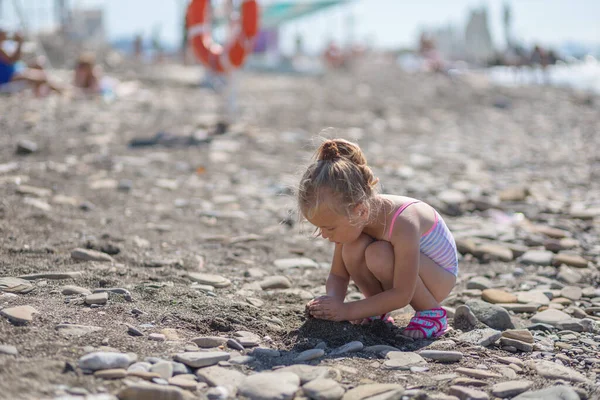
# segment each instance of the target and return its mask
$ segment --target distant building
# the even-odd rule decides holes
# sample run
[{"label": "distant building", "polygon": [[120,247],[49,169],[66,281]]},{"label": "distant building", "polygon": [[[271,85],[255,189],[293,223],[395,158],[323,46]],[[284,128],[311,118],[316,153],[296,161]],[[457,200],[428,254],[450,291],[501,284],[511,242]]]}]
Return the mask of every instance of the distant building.
[{"label": "distant building", "polygon": [[469,20],[465,29],[465,47],[467,60],[480,64],[485,64],[493,58],[495,53],[488,22],[488,15],[486,7],[481,9],[472,11]]},{"label": "distant building", "polygon": [[106,42],[106,33],[104,25],[104,11],[101,9],[73,9],[70,15],[70,19],[68,31],[69,36],[76,41],[92,44],[102,44]]}]

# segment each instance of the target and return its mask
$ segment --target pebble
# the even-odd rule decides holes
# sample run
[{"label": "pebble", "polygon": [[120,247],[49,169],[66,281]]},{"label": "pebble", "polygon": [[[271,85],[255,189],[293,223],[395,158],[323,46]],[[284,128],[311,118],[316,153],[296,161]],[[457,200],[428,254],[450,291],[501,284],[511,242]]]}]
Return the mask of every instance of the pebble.
[{"label": "pebble", "polygon": [[3,355],[7,355],[16,356],[18,355],[18,351],[16,347],[11,345],[0,345],[0,354]]},{"label": "pebble", "polygon": [[543,291],[535,290],[524,292],[520,292],[516,293],[518,302],[524,304],[529,304],[548,305],[550,302],[550,300]]},{"label": "pebble", "polygon": [[531,318],[531,323],[539,323],[546,324],[554,326],[559,322],[569,320],[573,317],[559,310],[549,309],[538,313]]},{"label": "pebble", "polygon": [[117,397],[121,400],[185,400],[189,397],[179,388],[174,386],[145,383],[135,383],[119,391]]},{"label": "pebble", "polygon": [[174,359],[192,368],[199,368],[214,365],[221,361],[226,361],[230,359],[230,354],[225,352],[187,352],[181,353],[175,355]]},{"label": "pebble", "polygon": [[543,266],[551,265],[555,254],[550,251],[542,250],[529,250],[519,258],[519,261],[524,264],[536,265]]},{"label": "pebble", "polygon": [[480,321],[491,328],[499,330],[512,329],[514,326],[507,311],[502,307],[479,300],[469,300],[466,304],[477,318]]},{"label": "pebble", "polygon": [[230,363],[234,365],[245,365],[255,361],[255,358],[250,356],[236,356],[238,357],[233,357],[229,359],[229,363]]},{"label": "pebble", "polygon": [[223,288],[227,287],[231,285],[231,281],[223,276],[212,274],[197,272],[191,272],[187,274],[191,280],[198,283],[212,286],[216,288]]},{"label": "pebble", "polygon": [[191,374],[191,379],[188,377],[181,375],[177,376],[175,376],[169,379],[168,380],[169,385],[175,386],[184,389],[192,391],[195,391],[197,387],[198,386],[194,376],[192,375]]},{"label": "pebble", "polygon": [[366,352],[374,353],[385,356],[386,353],[390,351],[399,351],[401,350],[397,348],[392,346],[386,345],[372,345],[374,346],[369,346],[364,348],[363,351]]},{"label": "pebble", "polygon": [[495,378],[499,378],[502,376],[499,374],[479,369],[461,367],[454,370],[458,373],[474,378],[479,379]]},{"label": "pebble", "polygon": [[339,383],[332,379],[316,379],[306,384],[302,387],[304,394],[311,399],[316,400],[340,400],[346,391],[341,387]]},{"label": "pebble", "polygon": [[387,360],[384,362],[383,367],[384,369],[405,370],[410,370],[411,367],[418,366],[423,366],[427,365],[426,360],[417,353],[411,352],[392,351],[387,353],[386,356]]},{"label": "pebble", "polygon": [[497,341],[501,336],[502,332],[494,329],[488,328],[483,329],[478,329],[458,335],[456,338],[459,341],[481,346],[486,347]]},{"label": "pebble", "polygon": [[547,379],[562,380],[577,382],[588,382],[588,380],[580,373],[572,369],[550,361],[542,360],[534,360],[527,363],[536,370],[539,375]]},{"label": "pebble", "polygon": [[300,362],[308,361],[319,358],[325,355],[325,351],[322,349],[311,349],[304,351],[297,356],[293,361]]},{"label": "pebble", "polygon": [[260,336],[257,335],[251,332],[245,331],[238,331],[234,333],[235,339],[235,340],[245,347],[252,347],[257,346],[260,344],[261,340]]},{"label": "pebble", "polygon": [[519,330],[509,330],[505,331],[502,333],[502,337],[521,341],[526,343],[530,343],[533,344],[534,340],[533,336],[529,330],[521,329],[517,329]]},{"label": "pebble", "polygon": [[228,347],[233,349],[236,350],[242,351],[245,349],[243,345],[236,340],[234,339],[227,339],[226,343]]},{"label": "pebble", "polygon": [[149,372],[149,371],[151,367],[153,365],[147,362],[137,362],[127,367],[127,372],[133,372],[138,371],[145,372]]},{"label": "pebble", "polygon": [[460,305],[460,306],[456,308],[453,320],[453,325],[455,328],[467,331],[473,329],[477,326],[478,321],[476,317],[468,306],[464,305]]},{"label": "pebble", "polygon": [[288,278],[284,276],[273,276],[266,278],[258,283],[263,290],[274,289],[284,289],[291,288],[292,284]]},{"label": "pebble", "polygon": [[565,286],[561,291],[561,296],[573,301],[577,301],[581,299],[583,294],[582,290],[580,287],[572,286]]},{"label": "pebble", "polygon": [[583,278],[582,274],[575,270],[567,266],[564,265],[559,268],[559,272],[556,278],[569,284],[575,284],[580,282]]},{"label": "pebble", "polygon": [[371,384],[361,385],[346,392],[342,398],[342,400],[357,400],[380,399],[400,399],[405,390],[401,385],[395,384],[386,384],[375,383]]},{"label": "pebble", "polygon": [[25,294],[32,291],[36,288],[32,283],[27,280],[20,278],[4,277],[0,279],[0,292],[14,293],[19,294]]},{"label": "pebble", "polygon": [[100,292],[102,293],[97,293],[91,294],[86,296],[85,301],[86,304],[91,305],[95,304],[98,305],[103,305],[107,303],[108,299],[108,293],[106,292]]},{"label": "pebble", "polygon": [[417,353],[421,356],[426,359],[430,359],[435,361],[444,362],[457,362],[463,358],[463,354],[461,352],[455,351],[428,350],[427,350],[424,350]]},{"label": "pebble", "polygon": [[131,364],[131,359],[127,354],[114,352],[94,352],[85,355],[79,359],[78,365],[83,370],[95,371],[99,370],[127,368]]},{"label": "pebble", "polygon": [[277,350],[268,348],[260,347],[255,347],[250,354],[254,357],[266,357],[273,358],[280,357],[281,353]]},{"label": "pebble", "polygon": [[144,333],[134,326],[129,324],[124,324],[127,326],[128,330],[128,334],[129,334],[132,336],[144,336]]},{"label": "pebble", "polygon": [[291,258],[287,259],[278,259],[274,261],[274,265],[279,269],[302,268],[318,268],[318,264],[314,260],[307,258]]},{"label": "pebble", "polygon": [[77,286],[69,285],[62,287],[62,294],[65,295],[89,295],[93,293],[89,290],[89,289]]},{"label": "pebble", "polygon": [[25,324],[30,323],[33,319],[33,314],[40,313],[33,307],[28,305],[20,306],[5,308],[0,311],[0,315],[1,315],[7,318],[14,324]]},{"label": "pebble", "polygon": [[[302,364],[297,364],[285,367],[284,367],[277,370],[277,372],[288,372],[297,375],[300,379],[302,385],[313,380],[321,378],[325,378],[330,372],[330,368],[322,366],[314,366]],[[339,364],[336,368],[340,369]],[[352,373],[347,371],[345,372]]]},{"label": "pebble", "polygon": [[109,255],[98,251],[85,249],[81,248],[75,248],[71,253],[71,257],[75,260],[85,261],[108,262],[114,262],[113,258]]},{"label": "pebble", "polygon": [[198,347],[203,348],[215,348],[226,344],[229,339],[221,337],[213,336],[208,336],[206,337],[197,337],[190,340],[191,342],[195,343]]},{"label": "pebble", "polygon": [[461,400],[489,400],[489,396],[484,392],[474,389],[461,386],[455,386],[451,386],[449,390],[449,394],[455,396]]},{"label": "pebble", "polygon": [[486,289],[482,291],[482,298],[483,300],[493,304],[500,303],[517,303],[517,296],[511,293],[498,289]]},{"label": "pebble", "polygon": [[38,146],[35,142],[28,140],[23,139],[18,141],[15,153],[18,155],[28,155],[34,153],[38,151]]},{"label": "pebble", "polygon": [[149,371],[149,372],[156,373],[163,379],[167,380],[173,376],[173,365],[171,362],[167,361],[162,361],[152,365]]},{"label": "pebble", "polygon": [[492,282],[487,278],[479,276],[480,277],[475,277],[470,279],[467,283],[466,287],[468,288],[466,289],[479,289],[481,290],[488,289],[492,286]]},{"label": "pebble", "polygon": [[589,265],[589,261],[582,257],[578,255],[569,254],[565,253],[559,253],[554,256],[552,261],[553,265],[558,266],[565,265],[578,268],[585,268]]},{"label": "pebble", "polygon": [[465,386],[483,387],[488,385],[488,382],[483,381],[478,379],[467,378],[463,377],[457,377],[452,381],[452,385]]},{"label": "pebble", "polygon": [[148,335],[148,340],[156,341],[158,342],[162,342],[166,340],[166,336],[164,334],[156,333],[152,333]]},{"label": "pebble", "polygon": [[364,347],[363,343],[359,341],[353,341],[346,344],[335,349],[331,352],[331,355],[338,355],[355,352],[361,351]]},{"label": "pebble", "polygon": [[580,397],[575,390],[567,386],[556,386],[544,389],[535,391],[526,392],[517,396],[512,399],[514,400],[541,400],[539,399],[548,400],[580,400]]},{"label": "pebble", "polygon": [[196,370],[196,375],[199,381],[207,383],[210,387],[221,386],[226,387],[228,391],[234,394],[239,386],[246,378],[244,374],[234,369],[228,368],[224,368],[217,366],[212,366],[204,368]]},{"label": "pebble", "polygon": [[56,329],[61,336],[66,338],[73,337],[80,337],[88,334],[102,330],[102,327],[71,324],[57,324]]},{"label": "pebble", "polygon": [[531,313],[536,312],[540,308],[540,304],[530,303],[532,304],[506,303],[497,303],[497,305],[501,307],[510,312],[519,313]]},{"label": "pebble", "polygon": [[121,369],[109,369],[99,370],[95,372],[94,371],[94,376],[98,378],[105,379],[121,379],[126,377],[128,372],[124,369],[120,368]]},{"label": "pebble", "polygon": [[292,373],[286,372],[264,372],[248,376],[240,385],[238,389],[240,394],[254,400],[285,400],[292,399],[300,386],[300,380],[298,376]]}]

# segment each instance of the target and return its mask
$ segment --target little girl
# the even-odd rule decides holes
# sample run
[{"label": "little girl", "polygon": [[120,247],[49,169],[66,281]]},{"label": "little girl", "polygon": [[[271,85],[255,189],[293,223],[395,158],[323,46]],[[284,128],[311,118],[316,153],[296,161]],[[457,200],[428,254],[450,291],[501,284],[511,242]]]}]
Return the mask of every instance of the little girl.
[{"label": "little girl", "polygon": [[[394,322],[387,313],[410,304],[416,312],[403,334],[416,339],[442,336],[448,329],[446,313],[439,303],[446,298],[456,283],[458,268],[456,244],[441,216],[428,204],[408,197],[378,194],[376,188],[377,180],[367,165],[366,159],[358,145],[342,139],[326,140],[316,152],[316,160],[303,175],[298,190],[299,207],[305,218],[316,227],[319,235],[336,244],[330,273],[326,283],[326,295],[308,302],[308,310],[313,317],[327,320],[366,323],[374,318],[380,318],[387,322]],[[360,301],[344,302],[350,278],[354,281],[366,298]]]}]

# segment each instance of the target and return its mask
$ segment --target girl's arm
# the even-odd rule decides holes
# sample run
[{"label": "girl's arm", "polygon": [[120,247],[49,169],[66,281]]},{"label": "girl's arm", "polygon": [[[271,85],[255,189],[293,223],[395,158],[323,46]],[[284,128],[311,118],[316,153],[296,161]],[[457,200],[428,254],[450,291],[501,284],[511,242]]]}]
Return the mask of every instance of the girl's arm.
[{"label": "girl's arm", "polygon": [[420,246],[419,242],[420,230],[416,216],[412,218],[398,218],[391,238],[391,242],[394,248],[394,265],[393,288],[359,301],[346,303],[345,319],[351,321],[381,315],[394,310],[402,308],[409,304],[413,297],[418,276]]},{"label": "girl's arm", "polygon": [[347,292],[349,281],[349,275],[343,262],[342,255],[342,244],[336,244],[333,257],[331,270],[326,283],[326,290],[327,296],[337,299],[343,302]]},{"label": "girl's arm", "polygon": [[18,35],[14,38],[17,42],[17,47],[14,53],[10,56],[2,49],[0,47],[0,59],[6,63],[14,64],[16,62],[21,59],[23,41],[20,35]]}]

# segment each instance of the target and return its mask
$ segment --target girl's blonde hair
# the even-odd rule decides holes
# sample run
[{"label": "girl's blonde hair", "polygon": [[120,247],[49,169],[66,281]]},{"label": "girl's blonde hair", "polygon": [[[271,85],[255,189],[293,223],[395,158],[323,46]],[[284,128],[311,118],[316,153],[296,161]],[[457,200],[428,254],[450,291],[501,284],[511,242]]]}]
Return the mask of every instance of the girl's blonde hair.
[{"label": "girl's blonde hair", "polygon": [[358,145],[343,139],[331,139],[323,142],[315,153],[315,160],[307,169],[302,177],[297,192],[299,209],[305,216],[315,212],[324,199],[331,200],[329,205],[336,213],[349,216],[354,206],[361,204],[370,209],[377,192],[376,186],[378,182],[367,162],[366,157]]}]

